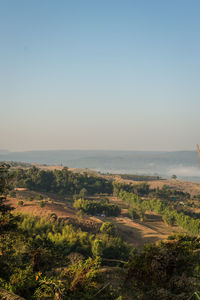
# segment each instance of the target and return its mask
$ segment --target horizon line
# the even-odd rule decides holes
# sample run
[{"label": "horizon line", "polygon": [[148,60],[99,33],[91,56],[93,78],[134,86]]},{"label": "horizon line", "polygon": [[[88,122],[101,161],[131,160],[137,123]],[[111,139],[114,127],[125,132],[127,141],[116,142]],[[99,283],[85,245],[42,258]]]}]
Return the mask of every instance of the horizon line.
[{"label": "horizon line", "polygon": [[72,148],[70,149],[32,149],[20,150],[16,150],[0,149],[0,152],[14,153],[29,152],[42,152],[49,151],[47,152],[60,151],[94,151],[99,151],[106,152],[104,151],[122,152],[182,152],[197,151],[194,149],[182,149],[176,150],[178,149],[170,150],[145,150],[127,149],[84,149]]}]

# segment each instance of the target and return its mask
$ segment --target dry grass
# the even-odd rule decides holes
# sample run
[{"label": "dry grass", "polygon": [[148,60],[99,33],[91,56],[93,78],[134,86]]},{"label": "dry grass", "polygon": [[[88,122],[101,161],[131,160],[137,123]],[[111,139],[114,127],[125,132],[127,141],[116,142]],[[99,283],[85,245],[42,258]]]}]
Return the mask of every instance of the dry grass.
[{"label": "dry grass", "polygon": [[[97,225],[98,228],[103,222],[108,221],[114,222],[121,237],[128,243],[134,244],[135,248],[141,248],[144,244],[152,242],[156,242],[167,238],[167,236],[175,232],[180,232],[181,230],[176,226],[171,227],[167,225],[163,222],[161,217],[153,213],[149,213],[146,220],[144,222],[132,220],[128,217],[128,211],[126,203],[123,202],[115,197],[109,197],[109,201],[120,205],[122,209],[121,215],[118,217],[103,217],[89,216],[85,215],[82,219],[77,218],[75,209],[73,207],[71,198],[64,198],[59,196],[53,195],[49,196],[49,195],[42,194],[44,198],[45,206],[41,208],[39,204],[41,200],[28,201],[27,198],[31,196],[35,197],[38,193],[31,191],[17,191],[17,197],[15,198],[8,197],[7,202],[18,212],[30,214],[37,216],[47,217],[53,213],[55,213],[58,218],[62,218],[67,219],[74,224],[81,222],[83,224],[90,222]],[[24,204],[23,206],[19,206],[18,203],[19,200],[23,200]]]}]

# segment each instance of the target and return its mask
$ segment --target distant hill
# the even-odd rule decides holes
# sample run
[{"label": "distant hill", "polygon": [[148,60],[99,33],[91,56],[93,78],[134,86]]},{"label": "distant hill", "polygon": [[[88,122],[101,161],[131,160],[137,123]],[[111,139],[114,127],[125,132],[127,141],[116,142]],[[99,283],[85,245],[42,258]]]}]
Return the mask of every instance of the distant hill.
[{"label": "distant hill", "polygon": [[9,154],[9,151],[5,149],[0,149],[0,156],[1,154],[6,155],[4,154]]},{"label": "distant hill", "polygon": [[172,152],[148,151],[126,151],[80,150],[33,151],[15,152],[10,152],[5,150],[5,152],[0,151],[0,161],[21,161],[29,163],[56,165],[63,165],[74,168],[87,168],[92,169],[106,173],[108,172],[115,173],[134,174],[157,175],[168,177],[175,173],[179,178],[196,181],[200,181],[200,170],[198,164],[198,157],[196,151],[176,151]]}]

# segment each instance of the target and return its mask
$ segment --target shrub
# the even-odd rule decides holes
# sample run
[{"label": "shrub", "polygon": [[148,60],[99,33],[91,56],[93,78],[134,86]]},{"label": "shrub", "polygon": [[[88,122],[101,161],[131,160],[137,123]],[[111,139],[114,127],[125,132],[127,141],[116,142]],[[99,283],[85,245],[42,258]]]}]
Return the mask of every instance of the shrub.
[{"label": "shrub", "polygon": [[175,224],[175,219],[173,215],[174,214],[167,213],[163,215],[162,218],[164,222],[168,225],[172,225],[171,226]]},{"label": "shrub", "polygon": [[17,268],[11,276],[10,279],[10,291],[18,294],[22,296],[30,299],[32,294],[32,292],[37,285],[38,284],[36,280],[33,272],[31,266],[27,266],[27,267],[25,270]]},{"label": "shrub", "polygon": [[42,209],[45,205],[45,202],[44,201],[40,201],[39,205]]},{"label": "shrub", "polygon": [[23,206],[24,204],[25,203],[21,200],[18,201],[18,206]]},{"label": "shrub", "polygon": [[101,227],[100,230],[102,233],[110,235],[115,235],[116,231],[116,228],[114,224],[110,222],[104,222]]},{"label": "shrub", "polygon": [[82,199],[84,199],[87,194],[87,189],[83,188],[84,189],[81,189],[79,194]]},{"label": "shrub", "polygon": [[44,197],[40,194],[37,194],[35,198],[37,200],[42,200],[43,198]]},{"label": "shrub", "polygon": [[105,248],[105,245],[102,240],[98,239],[95,239],[92,246],[92,253],[94,257],[101,256],[102,256],[104,248]]},{"label": "shrub", "polygon": [[130,207],[128,211],[129,215],[133,220],[137,219],[141,218],[140,217],[136,211],[136,209],[132,207]]},{"label": "shrub", "polygon": [[16,198],[16,192],[15,191],[11,191],[10,193],[10,197],[15,198]]},{"label": "shrub", "polygon": [[58,218],[56,214],[55,213],[51,213],[49,217],[49,219],[55,222]]}]

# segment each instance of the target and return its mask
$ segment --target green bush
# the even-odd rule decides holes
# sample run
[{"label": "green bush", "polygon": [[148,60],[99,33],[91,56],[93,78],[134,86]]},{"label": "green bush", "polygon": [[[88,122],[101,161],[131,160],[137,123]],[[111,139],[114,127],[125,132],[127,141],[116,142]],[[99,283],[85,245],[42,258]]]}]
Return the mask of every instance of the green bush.
[{"label": "green bush", "polygon": [[101,227],[100,230],[101,233],[111,235],[115,235],[116,233],[116,228],[114,224],[110,222],[104,222]]},{"label": "green bush", "polygon": [[37,287],[38,283],[39,282],[37,282],[32,269],[31,266],[28,266],[25,270],[17,268],[11,276],[10,279],[10,288],[11,292],[15,293],[22,296],[22,297],[26,297],[26,299],[30,299],[32,295],[33,290]]},{"label": "green bush", "polygon": [[133,220],[137,219],[141,218],[140,217],[135,208],[131,207],[130,207],[128,211],[129,215]]},{"label": "green bush", "polygon": [[10,197],[15,198],[16,198],[16,192],[14,191],[12,191],[9,193]]},{"label": "green bush", "polygon": [[18,201],[18,206],[23,206],[24,204],[25,203],[21,200]]},{"label": "green bush", "polygon": [[43,198],[44,197],[40,194],[37,194],[35,197],[36,200],[42,200]]},{"label": "green bush", "polygon": [[166,224],[171,225],[171,226],[175,224],[175,219],[173,215],[173,214],[166,212],[168,213],[165,213],[162,217],[163,220]]},{"label": "green bush", "polygon": [[87,194],[87,190],[88,189],[84,188],[80,190],[79,196],[83,199],[84,199]]},{"label": "green bush", "polygon": [[42,209],[46,204],[44,201],[40,201],[39,205]]}]

